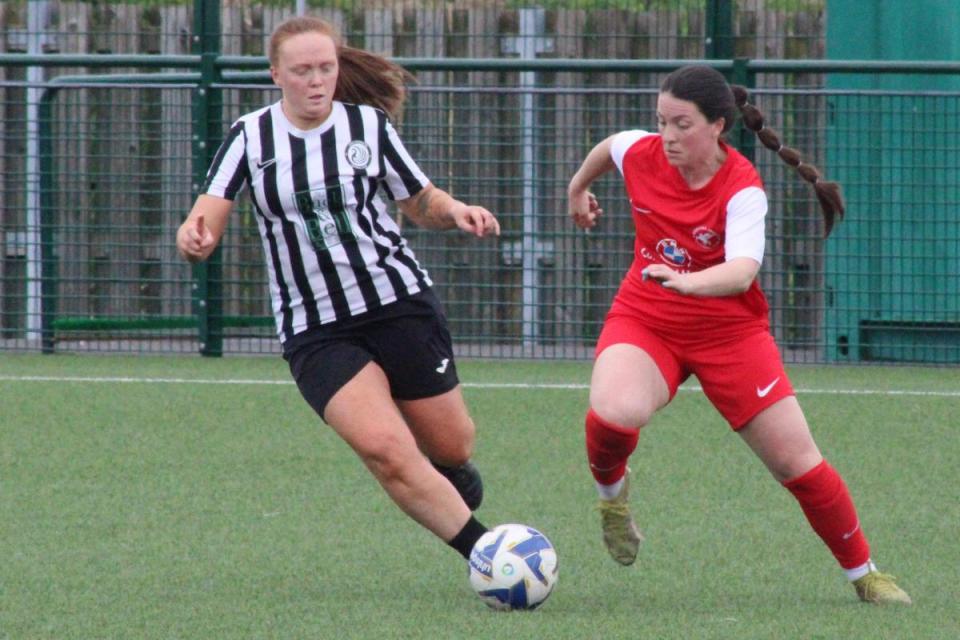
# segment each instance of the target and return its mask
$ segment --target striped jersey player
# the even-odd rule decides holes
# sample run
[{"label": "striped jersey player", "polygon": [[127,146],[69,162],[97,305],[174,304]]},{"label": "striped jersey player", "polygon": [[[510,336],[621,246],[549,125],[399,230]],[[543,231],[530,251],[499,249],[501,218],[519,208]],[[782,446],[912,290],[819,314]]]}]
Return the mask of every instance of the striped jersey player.
[{"label": "striped jersey player", "polygon": [[406,72],[385,58],[345,45],[332,25],[315,17],[298,16],[281,23],[272,33],[268,50],[272,77],[281,90],[281,101],[240,117],[230,129],[212,163],[202,191],[176,236],[181,256],[193,262],[207,259],[220,241],[236,198],[246,190],[253,204],[265,256],[278,335],[297,386],[307,403],[355,452],[400,509],[466,558],[486,529],[472,514],[483,498],[482,480],[471,460],[476,431],[462,397],[445,316],[429,279],[387,211],[390,200],[415,224],[435,230],[457,229],[479,238],[500,233],[497,219],[483,207],[463,203],[430,182],[407,152],[391,122],[404,103]]}]

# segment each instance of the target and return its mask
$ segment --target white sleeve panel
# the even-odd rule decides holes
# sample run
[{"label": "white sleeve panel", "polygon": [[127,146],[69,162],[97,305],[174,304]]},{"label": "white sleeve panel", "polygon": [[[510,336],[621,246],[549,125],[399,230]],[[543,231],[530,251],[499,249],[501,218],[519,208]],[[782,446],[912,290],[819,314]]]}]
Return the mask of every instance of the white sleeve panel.
[{"label": "white sleeve panel", "polygon": [[611,157],[622,175],[623,172],[623,159],[628,149],[641,138],[651,134],[652,133],[644,130],[627,130],[616,134],[612,141],[611,150]]},{"label": "white sleeve panel", "polygon": [[221,144],[208,170],[205,182],[199,192],[234,201],[246,185],[246,178],[249,174],[246,164],[247,141],[243,123],[239,121],[232,126],[225,139]]},{"label": "white sleeve panel", "polygon": [[765,246],[765,218],[768,208],[766,193],[760,187],[747,187],[734,195],[727,204],[727,215],[725,249],[725,261],[740,257],[750,257],[762,265]]}]

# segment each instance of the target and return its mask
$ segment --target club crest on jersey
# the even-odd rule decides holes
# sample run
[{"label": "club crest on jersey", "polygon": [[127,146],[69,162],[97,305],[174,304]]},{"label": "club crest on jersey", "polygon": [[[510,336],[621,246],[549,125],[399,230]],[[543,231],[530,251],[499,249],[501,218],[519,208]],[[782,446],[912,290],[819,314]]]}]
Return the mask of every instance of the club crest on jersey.
[{"label": "club crest on jersey", "polygon": [[714,231],[708,227],[704,226],[699,226],[693,230],[692,236],[697,243],[705,248],[712,249],[719,245],[720,241],[719,235]]},{"label": "club crest on jersey", "polygon": [[690,261],[690,257],[687,251],[678,245],[676,241],[670,238],[660,239],[657,245],[657,251],[663,261],[673,266],[682,267],[689,265]]},{"label": "club crest on jersey", "polygon": [[345,157],[348,163],[355,169],[364,169],[368,167],[372,158],[371,149],[364,140],[353,140],[345,147]]}]

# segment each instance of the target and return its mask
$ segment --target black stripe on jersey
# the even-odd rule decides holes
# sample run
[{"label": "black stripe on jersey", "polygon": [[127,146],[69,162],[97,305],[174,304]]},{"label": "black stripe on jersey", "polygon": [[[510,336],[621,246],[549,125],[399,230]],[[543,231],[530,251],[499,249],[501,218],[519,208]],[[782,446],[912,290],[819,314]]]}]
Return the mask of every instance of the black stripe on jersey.
[{"label": "black stripe on jersey", "polygon": [[[382,305],[375,285],[352,231],[346,232],[338,229],[343,249],[346,253],[367,310],[377,308]],[[333,190],[328,186],[328,202],[332,207],[340,207],[347,216],[346,206],[343,200],[343,193],[340,183],[339,161],[337,151],[336,127],[332,127],[321,135],[321,152],[324,176],[327,185],[333,185]],[[357,215],[358,222],[363,217],[358,210]],[[335,202],[335,198],[340,198],[340,203]]]},{"label": "black stripe on jersey", "polygon": [[[251,189],[250,195],[256,210],[263,220],[265,230],[270,253],[269,258],[272,264],[281,300],[280,310],[282,319],[281,324],[281,331],[285,340],[292,336],[292,327],[293,323],[290,294],[282,270],[282,265],[276,236],[273,229],[274,225],[268,217],[263,213],[263,207],[270,207],[269,203],[258,203],[255,190]],[[262,158],[274,158],[276,153],[273,139],[271,111],[267,109],[258,120],[258,129]],[[279,204],[274,182],[264,183],[273,186],[275,204]],[[283,231],[283,218],[281,218],[281,234]]]},{"label": "black stripe on jersey", "polygon": [[377,111],[381,155],[386,158],[397,172],[401,179],[408,193],[412,195],[420,191],[423,187],[413,174],[409,169],[397,150],[393,145],[387,133],[386,126],[386,115],[381,111]]},{"label": "black stripe on jersey", "polygon": [[[294,223],[287,219],[278,192],[276,169],[276,162],[264,169],[263,186],[268,208],[280,221],[281,233],[289,255],[289,265],[296,285],[303,300],[308,323],[319,323],[319,313],[316,306],[316,299],[306,273]],[[275,158],[275,142],[273,138],[273,123],[270,108],[259,119],[261,150],[261,160]],[[287,290],[286,297],[281,299],[286,305],[283,315],[282,330],[285,340],[293,335],[293,320],[289,305],[290,297],[284,280],[282,268],[276,268],[275,272],[281,295]],[[278,251],[271,259],[275,267],[282,265]],[[271,250],[277,250],[272,245]]]},{"label": "black stripe on jersey", "polygon": [[[350,317],[349,305],[341,283],[338,278],[336,266],[327,250],[314,246],[313,249],[319,263],[321,272],[329,298],[333,307],[336,321]],[[291,150],[291,160],[294,194],[310,193],[310,183],[307,171],[307,157],[305,140],[288,133],[288,138]],[[316,314],[316,304],[311,300],[312,304],[307,307],[308,312],[312,310],[314,315],[309,317],[308,327],[319,323],[319,317],[314,321]],[[310,211],[299,211],[306,221],[312,215],[312,219],[320,219],[310,206]]]},{"label": "black stripe on jersey", "polygon": [[[418,266],[415,260],[403,249],[403,240],[399,233],[387,231],[378,221],[378,213],[376,208],[372,206],[372,201],[375,191],[371,189],[369,205],[368,209],[371,213],[371,220],[378,234],[382,237],[388,238],[397,249],[395,259],[409,268],[412,273],[416,274],[417,282],[421,289],[426,289],[425,274]],[[385,180],[386,175],[385,148],[384,142],[396,154],[396,150],[389,144],[386,132],[386,117],[383,111],[377,110],[378,128],[380,144],[381,160],[380,164],[381,168],[377,182],[378,186],[384,190],[391,201],[395,201],[395,196],[389,189]],[[397,169],[407,166],[402,162],[393,165]],[[418,182],[414,193],[422,190]],[[398,154],[396,159],[400,160]]]},{"label": "black stripe on jersey", "polygon": [[[370,219],[364,218],[365,227],[376,227],[367,231],[372,238],[390,240],[391,246],[398,246],[399,235],[395,239],[387,235],[380,225],[373,222],[378,214],[374,201],[379,183],[375,178],[369,179],[365,205],[367,211],[371,212]],[[375,241],[379,258],[377,263],[386,273],[399,299],[410,294],[408,287],[396,268],[388,264],[385,259],[390,256],[392,252],[390,248],[380,243]],[[401,251],[397,251],[395,259],[410,267],[409,261],[404,260],[405,254]],[[424,283],[419,269],[413,268],[422,286]]]},{"label": "black stripe on jersey", "polygon": [[372,216],[372,220],[374,227],[379,235],[390,239],[390,240],[397,249],[394,258],[406,266],[416,276],[417,282],[421,290],[427,287],[424,272],[419,267],[414,259],[403,248],[403,239],[399,234],[385,229],[378,221],[378,214],[376,209],[371,206]]},{"label": "black stripe on jersey", "polygon": [[[221,144],[209,169],[205,180],[199,193],[207,193],[212,180],[219,170],[227,151],[237,137],[244,135],[245,131],[243,122],[237,122],[230,130]],[[234,200],[245,182],[250,178],[246,160],[239,162],[237,169],[231,177],[223,198]]]},{"label": "black stripe on jersey", "polygon": [[[390,256],[391,252],[389,248],[377,242],[377,237],[373,230],[371,222],[365,211],[374,211],[373,198],[376,187],[376,181],[368,180],[366,170],[357,168],[353,180],[353,186],[357,203],[356,208],[357,224],[371,240],[378,256],[377,267],[384,271],[398,297],[403,297],[409,293],[400,275],[395,268],[386,263],[386,258]],[[360,108],[355,105],[344,104],[345,111],[348,119],[351,140],[365,140],[363,121]],[[372,290],[376,306],[380,306],[380,299],[371,281],[370,286]],[[368,310],[372,308],[365,287],[363,294]],[[368,182],[372,188],[368,192]],[[327,169],[325,155],[325,173]]]}]

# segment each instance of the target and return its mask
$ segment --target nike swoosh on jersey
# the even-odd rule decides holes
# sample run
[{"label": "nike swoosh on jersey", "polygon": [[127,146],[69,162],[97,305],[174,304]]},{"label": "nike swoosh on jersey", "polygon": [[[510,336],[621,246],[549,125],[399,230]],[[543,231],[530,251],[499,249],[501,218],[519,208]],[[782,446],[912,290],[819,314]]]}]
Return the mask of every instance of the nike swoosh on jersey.
[{"label": "nike swoosh on jersey", "polygon": [[640,207],[633,205],[633,209],[638,213],[643,214],[648,214],[652,213],[652,210]]},{"label": "nike swoosh on jersey", "polygon": [[261,163],[262,162],[257,161],[257,168],[261,170],[262,170],[276,163],[276,159],[274,158]]},{"label": "nike swoosh on jersey", "polygon": [[842,534],[842,540],[846,540],[853,536],[858,530],[859,530],[860,526],[859,520],[855,526],[850,532]]},{"label": "nike swoosh on jersey", "polygon": [[760,388],[758,385],[756,388],[757,397],[762,398],[769,394],[769,393],[779,381],[781,377],[776,377],[770,384],[763,388]]}]

